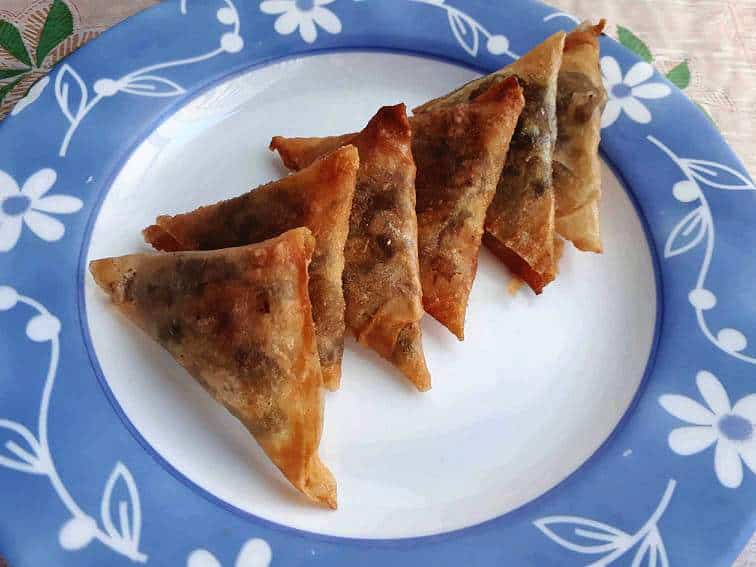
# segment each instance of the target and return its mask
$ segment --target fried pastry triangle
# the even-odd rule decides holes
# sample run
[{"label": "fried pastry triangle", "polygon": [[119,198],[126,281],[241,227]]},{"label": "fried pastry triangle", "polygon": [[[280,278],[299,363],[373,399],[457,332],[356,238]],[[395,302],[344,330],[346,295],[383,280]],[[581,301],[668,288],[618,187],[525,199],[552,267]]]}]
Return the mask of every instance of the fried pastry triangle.
[{"label": "fried pastry triangle", "polygon": [[284,165],[291,170],[298,171],[307,167],[320,157],[352,142],[360,133],[351,133],[339,136],[300,138],[289,138],[278,136],[274,137],[270,144],[270,149],[278,152]]},{"label": "fried pastry triangle", "polygon": [[349,227],[349,219],[359,162],[357,149],[348,145],[318,160],[305,170],[261,187],[235,198],[179,215],[157,217],[156,224],[144,230],[145,240],[159,250],[169,251],[186,250],[212,250],[259,242],[279,235],[288,230],[303,226],[308,227],[317,239],[310,272],[310,292],[324,382],[329,389],[336,390],[339,385],[345,327],[342,276],[344,264],[344,249]]},{"label": "fried pastry triangle", "polygon": [[556,277],[556,268],[554,242],[555,226],[555,201],[552,178],[552,157],[557,134],[556,113],[557,80],[565,38],[564,32],[558,32],[508,67],[476,80],[445,96],[422,105],[414,111],[421,113],[473,100],[498,82],[512,76],[517,77],[525,95],[525,105],[510,145],[507,160],[499,182],[496,194],[487,215],[484,243],[507,264],[516,275],[524,279],[537,294]]},{"label": "fried pastry triangle", "polygon": [[344,291],[346,302],[346,324],[360,343],[373,349],[396,366],[422,391],[430,389],[430,376],[425,363],[420,323],[423,313],[417,249],[417,223],[415,209],[415,180],[416,170],[411,151],[411,132],[404,105],[382,108],[359,134],[326,138],[293,139],[277,137],[272,140],[270,148],[280,153],[286,165],[293,169],[306,167],[310,160],[344,143],[354,144],[359,149],[360,163],[350,222],[350,230],[345,250]]},{"label": "fried pastry triangle", "polygon": [[420,270],[425,310],[443,324],[460,339],[464,340],[464,323],[469,296],[477,270],[478,257],[487,211],[494,197],[513,133],[524,103],[522,91],[515,78],[511,78],[493,87],[473,102],[440,108],[416,115],[411,120],[413,136],[412,148],[418,171],[416,182]]},{"label": "fried pastry triangle", "polygon": [[559,234],[572,242],[580,250],[602,253],[598,205],[601,195],[601,166],[598,152],[601,130],[600,123],[607,96],[602,80],[599,62],[600,53],[598,40],[605,26],[605,20],[601,20],[596,26],[585,21],[566,37],[558,82],[557,105],[558,134],[553,163],[553,171],[556,202],[556,229]]},{"label": "fried pastry triangle", "polygon": [[118,310],[160,344],[219,402],[244,424],[271,459],[294,486],[314,501],[336,509],[336,485],[333,476],[320,460],[317,452],[322,430],[323,398],[315,333],[308,293],[308,266],[316,242],[307,228],[300,228],[259,244],[208,252],[182,252],[154,255],[141,254],[98,260],[89,264],[96,283],[108,294]]},{"label": "fried pastry triangle", "polygon": [[[479,100],[418,115],[411,119],[413,153],[417,168],[416,188],[420,273],[424,308],[460,339],[464,339],[464,321],[469,295],[477,269],[477,262],[486,213],[493,198],[512,134],[523,104],[522,92],[516,78],[495,85]],[[355,134],[321,138],[274,138],[271,147],[279,151],[285,164],[292,169],[301,168],[322,152],[329,151],[339,144],[355,143]]]}]

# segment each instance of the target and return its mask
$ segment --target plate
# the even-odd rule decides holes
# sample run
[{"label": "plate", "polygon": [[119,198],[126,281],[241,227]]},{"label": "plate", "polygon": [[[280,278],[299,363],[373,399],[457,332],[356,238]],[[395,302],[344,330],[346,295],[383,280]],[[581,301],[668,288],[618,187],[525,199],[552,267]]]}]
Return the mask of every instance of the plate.
[{"label": "plate", "polygon": [[384,362],[350,342],[345,356],[343,389],[327,396],[325,432],[320,452],[339,480],[339,511],[314,508],[292,490],[241,427],[155,345],[114,314],[85,272],[88,259],[146,250],[138,232],[158,214],[178,212],[234,195],[286,173],[266,147],[272,135],[322,135],[359,129],[381,104],[418,104],[479,74],[503,66],[556,31],[574,26],[573,18],[541,4],[519,1],[506,4],[433,0],[268,0],[261,2],[214,1],[167,2],[126,21],[70,57],[39,84],[0,127],[0,322],[3,364],[0,368],[0,549],[13,566],[34,565],[331,565],[730,565],[756,526],[756,395],[751,382],[756,372],[756,307],[753,302],[756,187],[705,116],[649,66],[606,37],[602,39],[602,68],[610,95],[603,121],[605,255],[586,255],[567,248],[558,279],[542,296],[506,293],[507,272],[484,251],[471,300],[465,343],[459,343],[428,317],[423,325],[434,390],[419,395]]}]

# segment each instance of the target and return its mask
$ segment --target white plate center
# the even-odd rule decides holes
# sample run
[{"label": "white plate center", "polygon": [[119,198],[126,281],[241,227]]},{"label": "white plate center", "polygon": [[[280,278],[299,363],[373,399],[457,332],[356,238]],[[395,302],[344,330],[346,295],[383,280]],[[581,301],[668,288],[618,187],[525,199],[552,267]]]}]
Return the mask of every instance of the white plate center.
[{"label": "white plate center", "polygon": [[[508,272],[484,250],[469,309],[465,343],[460,343],[428,316],[424,323],[426,357],[433,376],[433,391],[418,394],[392,368],[350,341],[344,358],[342,391],[327,395],[325,429],[320,454],[338,479],[339,511],[333,512],[311,506],[286,483],[243,427],[201,389],[169,356],[111,309],[89,278],[85,280],[88,321],[96,353],[110,388],[130,421],[163,458],[197,485],[238,508],[278,523],[323,534],[372,538],[423,536],[471,526],[521,506],[559,483],[588,459],[617,425],[639,386],[652,345],[656,306],[652,261],[637,213],[613,174],[605,168],[603,208],[605,255],[579,254],[569,245],[561,262],[559,279],[538,299],[526,288],[513,295],[507,294]],[[405,102],[410,108],[471,78],[474,73],[449,64],[403,55],[372,53],[335,53],[285,62],[254,71],[217,87],[175,114],[138,148],[121,172],[102,206],[91,240],[89,259],[146,251],[139,232],[159,214],[180,212],[235,195],[286,173],[266,147],[272,135],[327,135],[360,129],[381,105]]]}]

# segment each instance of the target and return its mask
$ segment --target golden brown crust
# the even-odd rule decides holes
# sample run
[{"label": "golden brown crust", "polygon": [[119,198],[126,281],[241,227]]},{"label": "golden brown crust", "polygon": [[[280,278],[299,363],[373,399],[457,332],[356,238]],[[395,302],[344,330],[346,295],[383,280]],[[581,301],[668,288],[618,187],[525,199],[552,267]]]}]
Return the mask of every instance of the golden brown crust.
[{"label": "golden brown crust", "polygon": [[336,508],[336,487],[334,477],[320,461],[317,452],[322,430],[323,399],[315,333],[309,301],[307,267],[316,243],[309,230],[300,227],[264,243],[209,252],[183,252],[155,255],[140,254],[94,261],[90,265],[91,274],[120,311],[166,349],[216,399],[243,423],[290,482],[314,501],[332,508]]},{"label": "golden brown crust", "polygon": [[516,279],[527,284],[535,293],[540,294],[548,282],[545,282],[539,273],[532,269],[528,263],[506,246],[502,244],[500,240],[492,237],[489,233],[484,233],[483,241],[487,248],[505,264],[506,264]]},{"label": "golden brown crust", "polygon": [[272,138],[268,149],[278,152],[285,166],[290,170],[298,171],[308,166],[320,157],[350,143],[357,134],[353,133],[340,136],[317,138],[288,138],[277,136]]},{"label": "golden brown crust", "polygon": [[[525,95],[525,105],[510,145],[507,160],[493,201],[488,211],[485,242],[510,268],[514,273],[523,279],[538,293],[556,277],[554,245],[555,217],[555,203],[552,176],[552,156],[557,134],[556,117],[557,74],[561,63],[565,32],[555,34],[511,65],[490,75],[476,80],[447,95],[418,107],[415,111],[422,113],[475,99],[494,84],[512,76],[517,76]],[[507,248],[511,254],[502,253]]]},{"label": "golden brown crust", "polygon": [[151,225],[143,230],[142,232],[144,240],[157,250],[165,252],[171,252],[182,251],[183,249],[182,245],[162,227],[157,225]]},{"label": "golden brown crust", "polygon": [[[350,221],[350,231],[345,250],[344,290],[346,301],[346,323],[360,343],[373,349],[396,366],[421,390],[430,389],[430,377],[425,363],[419,322],[423,314],[417,250],[417,223],[415,211],[415,167],[411,150],[411,132],[404,105],[381,108],[361,133],[349,136],[348,140],[359,149],[360,165]],[[287,163],[300,167],[319,152],[331,147],[335,140],[348,139],[341,137],[298,139],[276,138],[271,146],[287,158]]]},{"label": "golden brown crust", "polygon": [[579,24],[577,28],[568,34],[565,40],[564,51],[570,51],[578,47],[583,44],[587,44],[593,49],[599,49],[599,43],[598,39],[603,32],[606,26],[606,19],[601,19],[598,23],[594,25],[589,21],[585,21]]},{"label": "golden brown crust", "polygon": [[600,226],[600,219],[599,202],[595,200],[572,212],[561,216],[556,219],[556,227],[559,234],[570,239],[579,250],[600,253],[604,250],[601,243]]},{"label": "golden brown crust", "polygon": [[557,101],[558,137],[554,155],[553,171],[556,202],[556,228],[558,233],[572,242],[578,249],[600,253],[602,249],[598,208],[598,202],[601,196],[601,168],[598,148],[600,141],[600,121],[607,97],[602,81],[599,64],[600,53],[598,39],[606,23],[602,20],[596,25],[585,22],[567,36],[559,77]]},{"label": "golden brown crust", "polygon": [[416,183],[420,268],[424,308],[460,339],[464,340],[464,324],[468,299],[477,270],[478,257],[487,211],[494,196],[513,132],[524,104],[523,94],[515,78],[511,78],[494,86],[475,101],[419,114],[412,118],[413,151],[418,171]]},{"label": "golden brown crust", "polygon": [[481,77],[470,82],[450,93],[427,102],[415,108],[413,112],[417,114],[442,107],[449,106],[472,100],[490,88],[491,84],[511,76],[517,76],[523,89],[529,83],[540,85],[547,85],[552,79],[555,56],[559,57],[563,50],[566,33],[560,31],[550,37],[512,64],[487,76]]},{"label": "golden brown crust", "polygon": [[299,173],[261,187],[238,197],[176,216],[159,216],[155,224],[144,231],[145,240],[157,249],[166,251],[219,249],[263,241],[300,226],[307,226],[315,236],[317,242],[310,272],[310,290],[325,386],[336,390],[339,384],[345,325],[342,280],[344,261],[344,248],[348,232],[349,218],[359,164],[357,148],[346,146],[324,157]]},{"label": "golden brown crust", "polygon": [[423,314],[417,255],[417,223],[415,209],[415,182],[416,170],[411,150],[411,132],[404,105],[382,108],[353,142],[359,150],[361,163],[350,223],[350,232],[345,251],[347,263],[344,273],[345,296],[347,301],[346,320],[358,340],[392,362],[422,391],[430,389],[430,377],[424,358],[419,322]]}]

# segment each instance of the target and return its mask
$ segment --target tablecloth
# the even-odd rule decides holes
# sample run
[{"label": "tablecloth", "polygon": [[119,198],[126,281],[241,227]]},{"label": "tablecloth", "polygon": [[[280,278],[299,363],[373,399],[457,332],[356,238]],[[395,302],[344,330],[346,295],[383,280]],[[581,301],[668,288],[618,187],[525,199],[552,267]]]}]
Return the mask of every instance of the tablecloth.
[{"label": "tablecloth", "polygon": [[[756,172],[756,39],[756,0],[550,0],[551,4],[581,18],[605,17],[610,23],[608,33],[655,65],[708,114],[743,161],[749,173]],[[10,22],[18,31],[26,49],[13,53],[0,46],[0,120],[24,96],[30,87],[58,61],[117,22],[153,4],[159,0],[0,0],[0,21]],[[756,567],[756,534],[736,562],[735,567]]]}]

